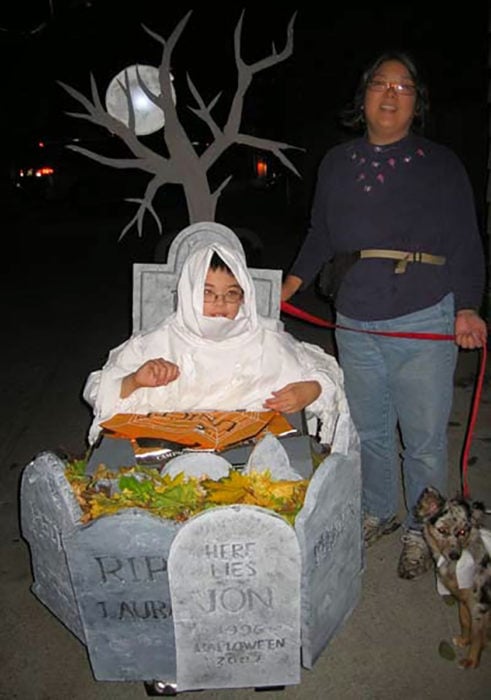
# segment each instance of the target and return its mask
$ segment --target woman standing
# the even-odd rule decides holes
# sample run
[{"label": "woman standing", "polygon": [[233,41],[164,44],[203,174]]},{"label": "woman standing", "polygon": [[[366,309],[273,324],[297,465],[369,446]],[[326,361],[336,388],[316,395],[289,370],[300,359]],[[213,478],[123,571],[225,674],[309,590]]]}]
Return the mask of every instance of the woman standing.
[{"label": "woman standing", "polygon": [[[484,290],[484,259],[471,186],[463,165],[452,151],[417,134],[415,128],[423,123],[428,95],[413,61],[406,53],[392,52],[381,55],[363,75],[346,123],[365,126],[365,135],[330,149],[320,165],[308,235],[282,287],[283,301],[314,280],[323,263],[340,254],[351,254],[355,261],[343,278],[336,300],[336,324],[356,330],[336,330],[336,340],[350,409],[361,440],[365,543],[369,545],[398,527],[400,452],[402,448],[402,484],[407,512],[403,524],[402,551],[398,565],[398,575],[409,580],[423,574],[432,563],[412,508],[426,485],[447,491],[447,425],[452,405],[454,377],[458,348],[473,349],[486,344],[487,326],[478,313]],[[455,334],[455,343],[390,337],[358,331],[392,331]]]}]

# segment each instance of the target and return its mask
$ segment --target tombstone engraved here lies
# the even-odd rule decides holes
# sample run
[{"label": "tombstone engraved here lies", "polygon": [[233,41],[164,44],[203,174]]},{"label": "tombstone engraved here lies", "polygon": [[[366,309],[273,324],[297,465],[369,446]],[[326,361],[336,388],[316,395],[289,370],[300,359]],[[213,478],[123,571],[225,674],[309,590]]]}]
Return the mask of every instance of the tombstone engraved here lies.
[{"label": "tombstone engraved here lies", "polygon": [[296,684],[300,682],[300,596],[301,562],[299,544],[293,528],[280,517],[268,510],[251,506],[228,506],[208,511],[195,517],[178,532],[171,548],[168,565],[176,640],[177,666],[177,686],[180,690]]}]

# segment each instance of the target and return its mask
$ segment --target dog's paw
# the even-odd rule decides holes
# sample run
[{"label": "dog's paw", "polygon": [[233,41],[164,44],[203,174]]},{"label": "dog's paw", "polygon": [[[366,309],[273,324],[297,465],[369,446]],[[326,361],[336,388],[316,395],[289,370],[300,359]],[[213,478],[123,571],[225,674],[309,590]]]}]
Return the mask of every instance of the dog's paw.
[{"label": "dog's paw", "polygon": [[459,636],[454,637],[453,636],[452,641],[455,647],[463,648],[469,645],[470,643],[470,639],[469,637],[459,635]]},{"label": "dog's paw", "polygon": [[458,664],[459,668],[464,669],[462,670],[473,669],[478,668],[479,664],[479,660],[473,659],[468,657],[468,658],[461,659]]}]

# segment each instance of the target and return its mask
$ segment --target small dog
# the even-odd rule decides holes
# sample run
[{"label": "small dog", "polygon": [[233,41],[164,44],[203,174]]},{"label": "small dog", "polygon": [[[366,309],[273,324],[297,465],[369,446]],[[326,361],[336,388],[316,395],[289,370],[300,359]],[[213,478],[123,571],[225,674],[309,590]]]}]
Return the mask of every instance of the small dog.
[{"label": "small dog", "polygon": [[475,502],[471,505],[462,498],[445,499],[436,488],[429,487],[422,492],[415,509],[415,514],[423,524],[423,533],[436,565],[437,576],[444,589],[439,592],[449,592],[458,602],[461,634],[452,641],[458,647],[469,647],[467,656],[458,663],[463,668],[478,668],[481,653],[485,645],[491,620],[491,557],[489,552],[491,532],[481,528],[485,511],[482,503]]}]

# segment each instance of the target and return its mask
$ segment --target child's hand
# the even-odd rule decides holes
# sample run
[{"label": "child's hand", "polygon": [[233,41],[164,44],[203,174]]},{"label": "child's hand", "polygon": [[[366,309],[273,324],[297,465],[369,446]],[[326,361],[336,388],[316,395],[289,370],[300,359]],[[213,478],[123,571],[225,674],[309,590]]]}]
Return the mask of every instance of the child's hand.
[{"label": "child's hand", "polygon": [[310,404],[317,399],[321,392],[321,385],[316,381],[302,381],[288,384],[280,390],[272,392],[272,397],[266,400],[263,405],[265,408],[288,414],[298,412]]},{"label": "child's hand", "polygon": [[180,371],[178,366],[174,363],[160,358],[156,358],[146,362],[137,370],[123,379],[120,394],[121,398],[126,398],[133,393],[136,389],[144,387],[155,387],[164,386],[174,381],[179,377]]}]

